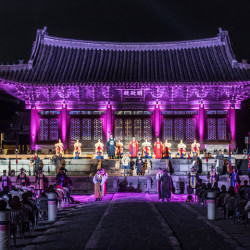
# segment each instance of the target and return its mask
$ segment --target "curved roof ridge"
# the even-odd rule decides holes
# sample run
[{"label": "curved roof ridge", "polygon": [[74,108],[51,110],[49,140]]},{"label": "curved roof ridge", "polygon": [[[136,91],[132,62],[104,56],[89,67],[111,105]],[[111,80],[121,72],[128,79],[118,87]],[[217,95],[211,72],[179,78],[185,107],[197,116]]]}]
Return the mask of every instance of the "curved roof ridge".
[{"label": "curved roof ridge", "polygon": [[113,50],[130,50],[132,51],[159,50],[181,49],[188,48],[206,47],[220,45],[225,45],[225,41],[218,36],[210,38],[199,39],[191,40],[178,41],[160,42],[119,42],[97,41],[81,40],[64,38],[51,36],[45,34],[41,42],[44,44],[53,46],[73,48],[86,49],[90,49]]}]

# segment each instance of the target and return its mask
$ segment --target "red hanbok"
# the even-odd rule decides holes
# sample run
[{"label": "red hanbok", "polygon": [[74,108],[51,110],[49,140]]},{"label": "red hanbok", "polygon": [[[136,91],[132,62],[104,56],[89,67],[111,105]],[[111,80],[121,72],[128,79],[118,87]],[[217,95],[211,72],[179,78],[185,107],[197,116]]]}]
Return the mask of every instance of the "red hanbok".
[{"label": "red hanbok", "polygon": [[129,145],[129,150],[131,157],[137,157],[138,151],[138,143],[135,139],[134,141],[132,140]]},{"label": "red hanbok", "polygon": [[155,142],[154,145],[154,151],[155,157],[156,159],[160,159],[162,158],[163,146],[161,142],[162,141],[157,141],[159,142]]}]

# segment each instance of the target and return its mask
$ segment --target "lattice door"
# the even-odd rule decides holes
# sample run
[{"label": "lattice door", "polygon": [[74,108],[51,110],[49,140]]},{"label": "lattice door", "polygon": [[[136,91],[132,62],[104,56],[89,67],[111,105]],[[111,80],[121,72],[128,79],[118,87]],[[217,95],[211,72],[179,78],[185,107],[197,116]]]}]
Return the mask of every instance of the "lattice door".
[{"label": "lattice door", "polygon": [[227,138],[227,127],[226,118],[218,118],[217,130],[218,136],[218,140],[226,140]]},{"label": "lattice door", "polygon": [[124,137],[125,141],[131,141],[132,139],[132,119],[125,119],[125,126]]},{"label": "lattice door", "polygon": [[52,118],[54,119],[50,119],[49,122],[50,138],[50,140],[58,140],[58,119],[56,118]]},{"label": "lattice door", "polygon": [[218,139],[216,137],[216,118],[208,118],[207,121],[207,128],[208,138],[206,139],[210,140],[214,140]]},{"label": "lattice door", "polygon": [[96,118],[95,120],[94,118],[94,140],[103,139],[103,130],[102,119],[100,119]]},{"label": "lattice door", "polygon": [[120,118],[116,119],[115,120],[115,130],[114,132],[116,141],[117,140],[123,140],[123,120]]},{"label": "lattice door", "polygon": [[80,139],[80,119],[78,118],[71,118],[70,121],[70,136],[71,140],[75,140]]},{"label": "lattice door", "polygon": [[183,119],[175,119],[174,122],[175,138],[175,140],[183,140],[184,138],[184,123]]},{"label": "lattice door", "polygon": [[164,138],[162,139],[166,140],[165,139],[169,140],[173,140],[173,120],[171,119],[164,119],[163,132],[163,136]]},{"label": "lattice door", "polygon": [[186,119],[186,140],[191,140],[189,141],[193,140],[192,141],[196,138],[196,120],[192,118],[188,118],[190,119]]},{"label": "lattice door", "polygon": [[40,128],[39,139],[42,141],[47,141],[49,138],[48,123],[48,119],[40,119]]},{"label": "lattice door", "polygon": [[134,122],[134,135],[137,141],[141,141],[142,137],[142,120],[140,119],[135,119]]},{"label": "lattice door", "polygon": [[152,141],[152,126],[151,119],[145,119],[144,122],[144,140],[147,139],[150,141],[151,139]]},{"label": "lattice door", "polygon": [[82,123],[81,130],[82,128],[81,139],[84,140],[91,140],[91,119],[84,118],[83,120],[82,118]]}]

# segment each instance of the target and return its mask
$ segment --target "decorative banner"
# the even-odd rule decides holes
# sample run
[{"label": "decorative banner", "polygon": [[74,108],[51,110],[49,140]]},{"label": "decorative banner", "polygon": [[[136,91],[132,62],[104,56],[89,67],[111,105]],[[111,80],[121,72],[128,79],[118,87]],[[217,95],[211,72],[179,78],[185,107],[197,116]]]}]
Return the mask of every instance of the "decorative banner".
[{"label": "decorative banner", "polygon": [[141,98],[139,97],[143,98],[144,96],[144,91],[141,89],[127,89],[122,91],[123,97],[124,98],[139,98],[137,97]]}]

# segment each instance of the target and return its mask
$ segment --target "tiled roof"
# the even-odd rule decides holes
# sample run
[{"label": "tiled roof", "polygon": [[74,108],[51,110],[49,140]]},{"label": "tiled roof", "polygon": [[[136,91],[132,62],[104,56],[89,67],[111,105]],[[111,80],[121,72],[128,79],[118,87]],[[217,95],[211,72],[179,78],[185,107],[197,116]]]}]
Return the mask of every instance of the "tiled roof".
[{"label": "tiled roof", "polygon": [[15,82],[41,84],[68,83],[115,82],[222,82],[245,81],[250,80],[250,65],[246,63],[238,63],[234,58],[229,39],[228,33],[219,29],[219,34],[215,37],[207,39],[175,42],[157,43],[118,43],[85,41],[59,38],[48,36],[45,29],[37,31],[37,36],[33,48],[31,57],[28,64],[10,65],[0,65],[0,79],[15,81]]}]

